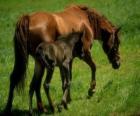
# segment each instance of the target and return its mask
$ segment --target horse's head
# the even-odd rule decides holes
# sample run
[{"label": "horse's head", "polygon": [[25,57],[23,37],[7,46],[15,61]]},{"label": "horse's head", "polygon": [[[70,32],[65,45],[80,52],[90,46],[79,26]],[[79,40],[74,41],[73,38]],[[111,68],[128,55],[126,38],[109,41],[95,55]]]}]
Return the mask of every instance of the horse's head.
[{"label": "horse's head", "polygon": [[101,32],[101,37],[103,42],[102,45],[104,51],[108,57],[109,60],[112,65],[112,66],[114,69],[118,69],[120,66],[120,60],[119,47],[120,41],[118,37],[118,33],[120,29],[120,28],[116,29],[113,29],[113,31],[111,33],[107,31],[103,30]]},{"label": "horse's head", "polygon": [[121,28],[115,28],[117,27],[113,26],[111,22],[107,20],[108,19],[99,13],[94,9],[88,9],[86,10],[85,10],[87,14],[90,24],[90,25],[93,30],[94,34],[94,38],[97,39],[101,40],[102,42],[102,46],[104,51],[107,55],[109,60],[112,65],[112,66],[114,69],[118,69],[120,66],[120,62],[119,47],[120,41],[118,37],[118,33],[120,29]]}]

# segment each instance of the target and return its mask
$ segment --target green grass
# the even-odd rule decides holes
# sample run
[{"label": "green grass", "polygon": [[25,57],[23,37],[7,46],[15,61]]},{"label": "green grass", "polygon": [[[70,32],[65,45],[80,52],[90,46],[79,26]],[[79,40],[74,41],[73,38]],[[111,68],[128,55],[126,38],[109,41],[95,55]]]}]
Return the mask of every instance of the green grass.
[{"label": "green grass", "polygon": [[[16,22],[19,16],[23,14],[28,13],[39,11],[50,11],[50,12],[63,10],[65,6],[74,3],[81,4],[85,4],[91,7],[95,8],[107,17],[110,21],[119,26],[120,25],[122,26],[121,37],[120,35],[121,41],[120,51],[121,53],[121,66],[119,70],[114,70],[108,62],[107,58],[102,49],[99,43],[96,41],[93,46],[92,51],[92,58],[96,61],[97,67],[96,77],[97,83],[96,87],[97,91],[91,99],[87,99],[87,92],[89,85],[91,73],[89,67],[83,62],[78,59],[75,59],[73,70],[73,78],[71,90],[72,97],[72,101],[69,106],[69,110],[64,110],[60,113],[56,112],[55,115],[66,116],[76,115],[79,116],[83,115],[84,116],[102,116],[115,115],[124,116],[140,114],[140,10],[139,12],[140,4],[140,0],[126,0],[128,1],[120,0],[97,0],[58,0],[39,0],[41,1],[33,0],[1,0],[0,3],[0,111],[2,111],[6,103],[8,94],[9,84],[9,76],[12,70],[14,62],[13,41],[13,36]],[[15,92],[15,95],[13,105],[14,113],[20,115],[25,115],[28,110],[28,95],[29,85],[32,78],[34,65],[33,59],[30,57],[29,67],[28,72],[28,76],[26,81],[26,85],[24,93],[20,95]],[[56,68],[53,78],[51,87],[51,91],[52,97],[55,103],[59,103],[61,99],[62,95],[60,75],[59,74],[59,70]],[[41,92],[42,97],[45,105],[49,105],[42,87]],[[34,96],[33,103],[33,107],[36,108],[36,100]]]}]

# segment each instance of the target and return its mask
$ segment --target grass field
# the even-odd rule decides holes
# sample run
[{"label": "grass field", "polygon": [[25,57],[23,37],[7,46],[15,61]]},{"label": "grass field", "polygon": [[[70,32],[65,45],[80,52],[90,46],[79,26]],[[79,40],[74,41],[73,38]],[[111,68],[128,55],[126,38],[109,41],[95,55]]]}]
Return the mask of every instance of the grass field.
[{"label": "grass field", "polygon": [[[60,114],[56,111],[55,115],[66,116],[119,116],[140,115],[140,0],[76,0],[15,0],[1,0],[0,3],[0,113],[5,106],[8,94],[9,84],[9,76],[12,70],[14,63],[13,40],[14,31],[16,22],[19,16],[23,14],[28,13],[39,11],[47,11],[51,12],[63,10],[65,6],[73,3],[80,4],[85,4],[91,7],[95,8],[107,17],[113,24],[122,26],[121,37],[120,35],[121,43],[120,49],[121,57],[121,66],[119,70],[114,70],[109,63],[107,58],[102,49],[99,43],[96,41],[93,46],[92,51],[92,56],[96,62],[97,66],[97,71],[96,75],[97,85],[96,87],[97,91],[91,99],[87,99],[87,92],[89,85],[91,73],[89,67],[84,63],[78,59],[75,59],[73,69],[73,79],[71,89],[72,97],[72,101],[70,105],[68,110],[63,110]],[[34,65],[33,59],[30,57],[28,72],[25,89],[23,94],[18,94],[16,91],[13,104],[13,114],[18,115],[27,115],[28,107],[28,95],[29,85],[32,78]],[[55,73],[53,77],[51,88],[52,97],[56,105],[61,100],[62,92],[61,87],[61,83],[59,71],[56,67]],[[42,97],[45,105],[48,105],[48,101],[46,99],[45,93],[42,87],[41,92]],[[36,100],[34,96],[33,103],[33,107],[36,108]]]}]

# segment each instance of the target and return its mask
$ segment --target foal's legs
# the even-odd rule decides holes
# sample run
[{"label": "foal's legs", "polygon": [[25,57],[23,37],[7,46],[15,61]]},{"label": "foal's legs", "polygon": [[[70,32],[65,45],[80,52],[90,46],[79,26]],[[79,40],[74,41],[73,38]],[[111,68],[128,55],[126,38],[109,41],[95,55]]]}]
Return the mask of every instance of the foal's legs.
[{"label": "foal's legs", "polygon": [[47,74],[44,84],[44,89],[46,93],[50,107],[53,112],[55,111],[55,110],[52,100],[50,96],[49,87],[50,89],[50,84],[54,70],[54,68],[50,69],[47,70]]},{"label": "foal's legs", "polygon": [[[70,61],[69,69],[70,79],[70,83],[72,80],[72,65],[73,61],[74,60]],[[68,103],[72,101],[71,100],[70,87],[68,90],[67,101]]]},{"label": "foal's legs", "polygon": [[41,81],[44,73],[44,66],[43,66],[37,61],[35,61],[35,66],[34,73],[32,81],[30,85],[29,96],[29,109],[31,114],[32,112],[32,98],[35,90],[36,93],[37,103],[37,105],[39,110],[43,110],[42,102],[40,92]]},{"label": "foal's legs", "polygon": [[90,66],[92,73],[90,85],[90,87],[88,91],[88,95],[91,96],[92,96],[95,91],[96,81],[95,75],[96,71],[96,66],[93,60],[92,59],[90,52],[89,52],[87,53],[86,53],[82,59]]},{"label": "foal's legs", "polygon": [[[62,83],[62,87],[63,93],[64,94],[66,86],[66,81],[65,76],[64,72],[65,73],[62,67],[60,67],[60,71]],[[66,97],[66,100],[69,104],[71,100],[70,89],[70,87],[68,90],[68,93]],[[70,78],[70,82],[72,79],[72,61],[70,63],[69,70]]]},{"label": "foal's legs", "polygon": [[63,95],[64,94],[65,88],[65,76],[63,70],[62,66],[61,68],[60,66],[60,72],[62,84]]},{"label": "foal's legs", "polygon": [[69,66],[68,65],[66,66],[64,68],[64,66],[60,68],[60,70],[63,76],[62,80],[62,84],[63,92],[64,93],[63,96],[62,101],[58,108],[59,111],[63,110],[62,109],[62,104],[66,110],[67,108],[67,97],[69,93],[70,89],[70,75]]}]

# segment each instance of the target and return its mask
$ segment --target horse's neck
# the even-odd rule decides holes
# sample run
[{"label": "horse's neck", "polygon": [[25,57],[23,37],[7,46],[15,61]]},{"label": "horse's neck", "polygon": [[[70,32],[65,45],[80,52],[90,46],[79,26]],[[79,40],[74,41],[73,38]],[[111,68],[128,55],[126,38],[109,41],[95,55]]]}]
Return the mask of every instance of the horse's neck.
[{"label": "horse's neck", "polygon": [[100,40],[102,37],[101,36],[102,30],[104,30],[109,33],[112,33],[113,31],[114,26],[112,24],[109,20],[105,19],[107,18],[105,17],[96,11],[95,10],[89,11],[91,10],[87,10],[88,18],[92,29],[94,34],[94,39]]}]

